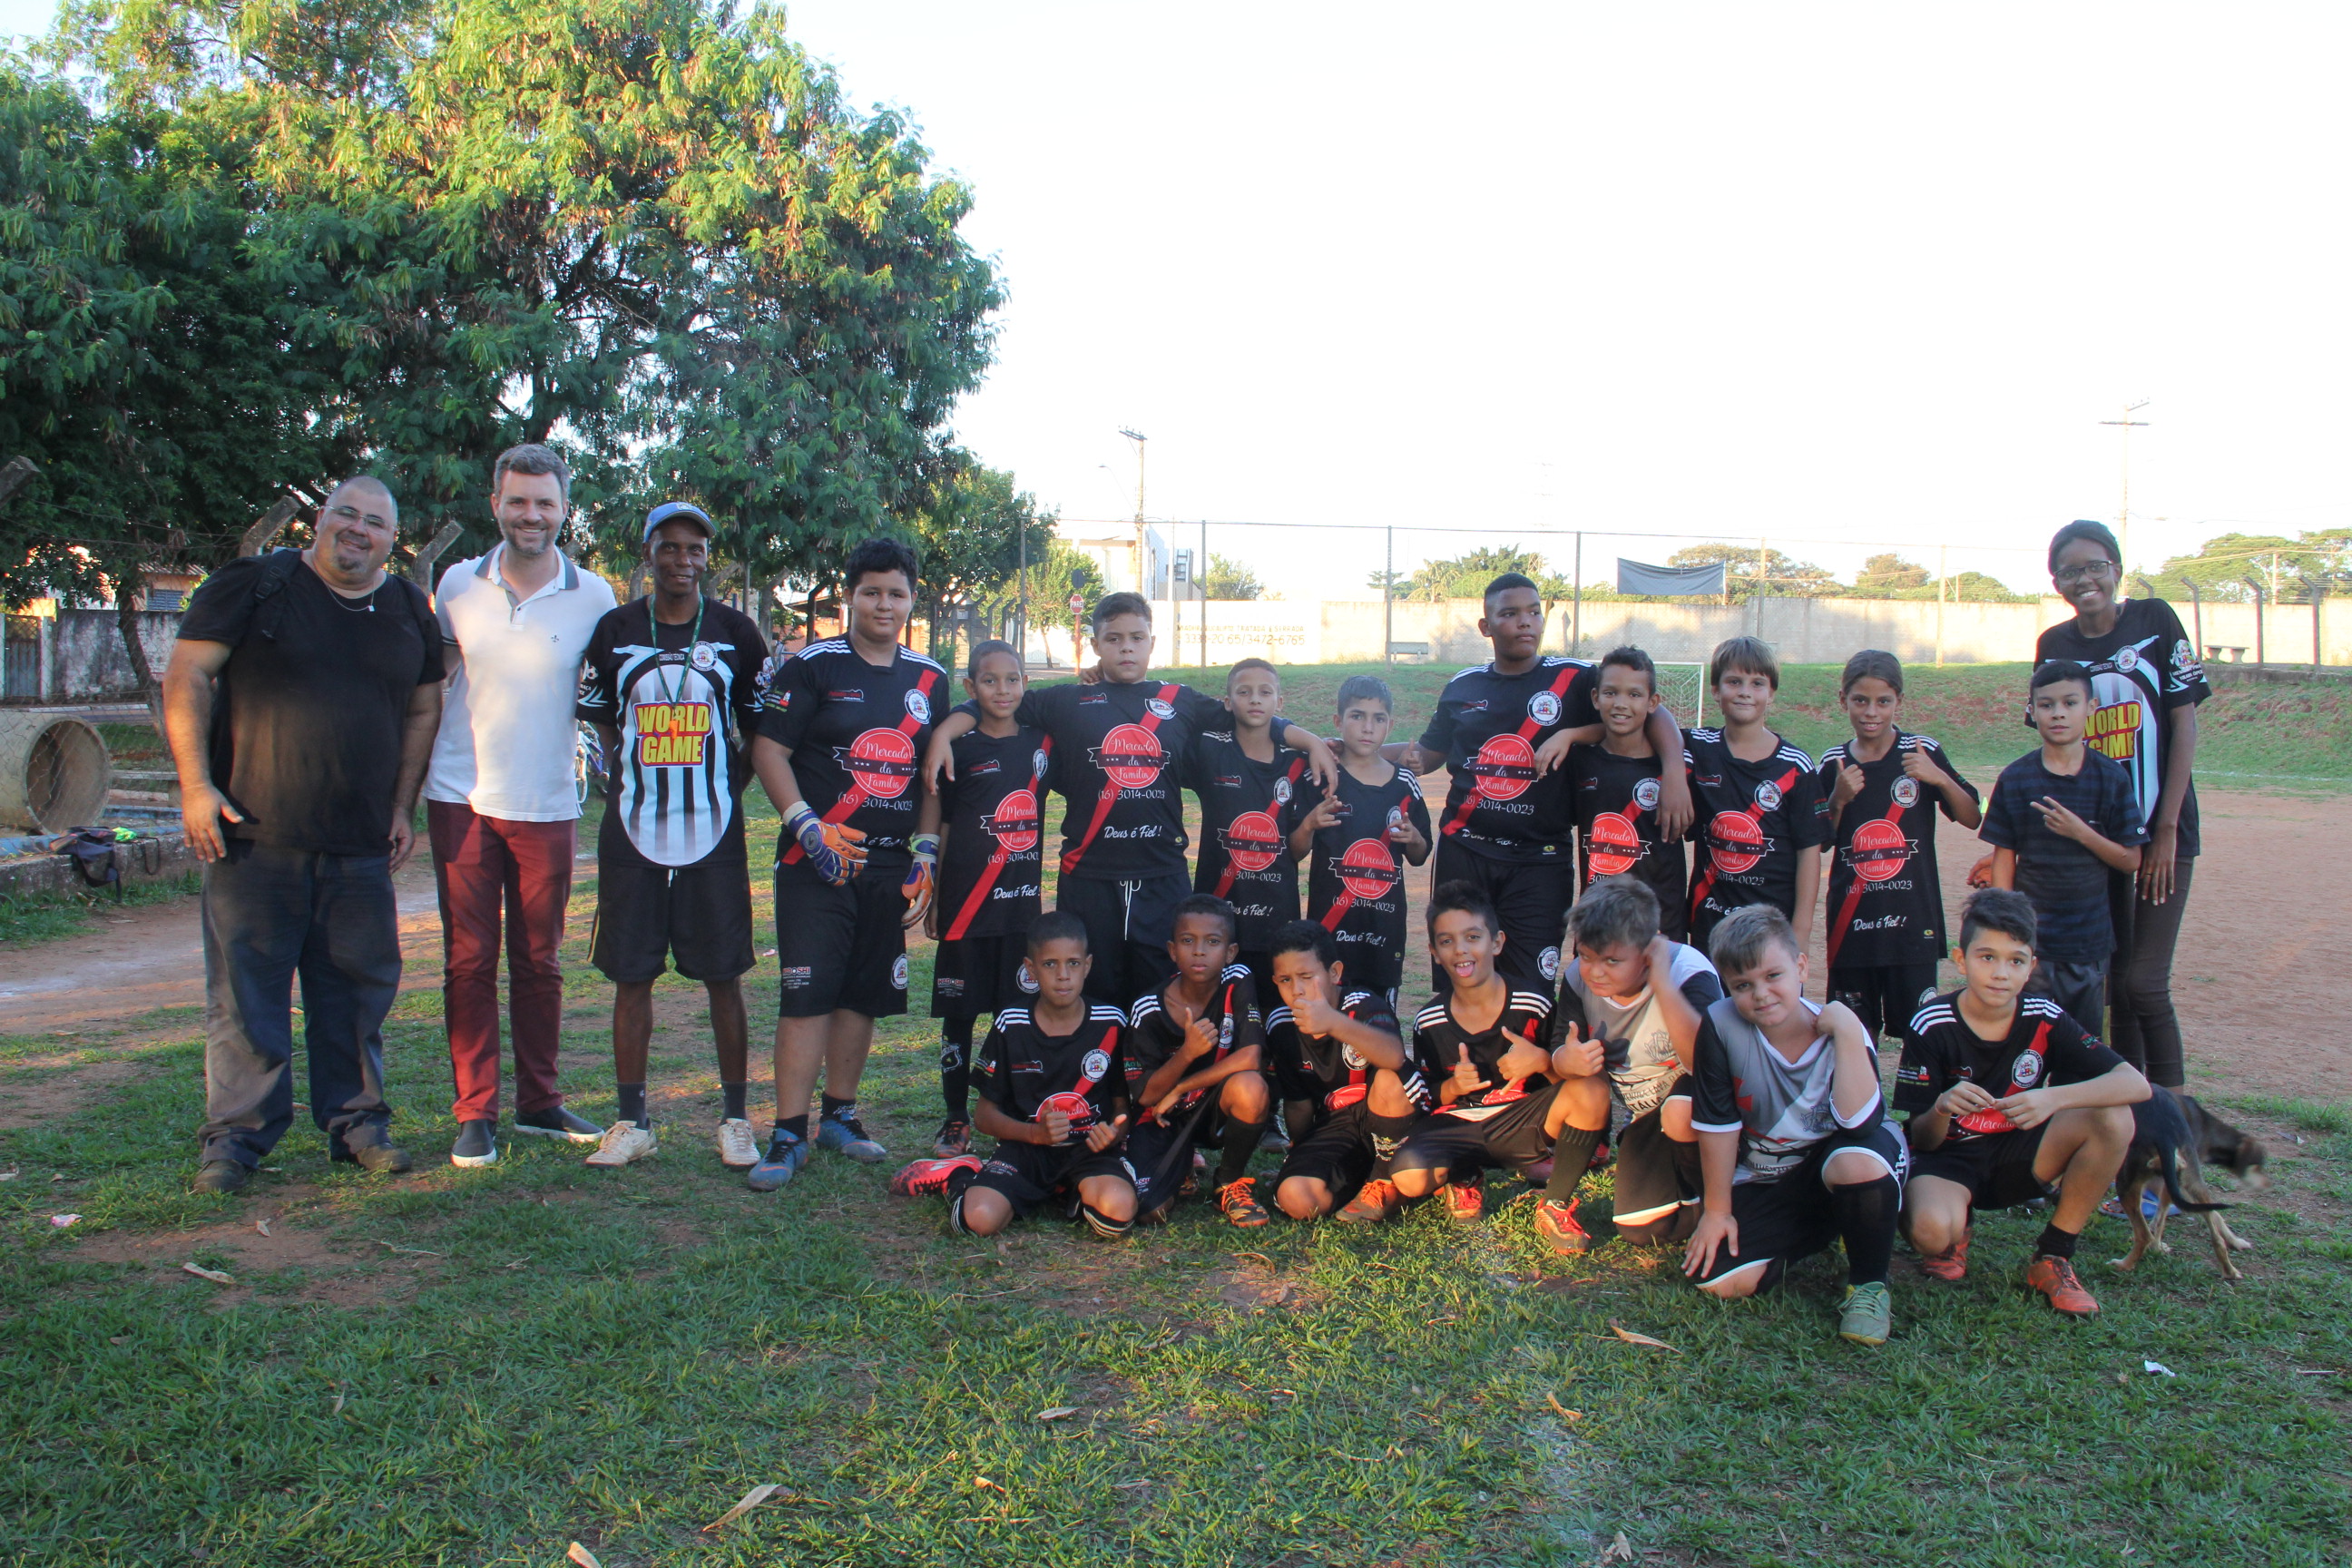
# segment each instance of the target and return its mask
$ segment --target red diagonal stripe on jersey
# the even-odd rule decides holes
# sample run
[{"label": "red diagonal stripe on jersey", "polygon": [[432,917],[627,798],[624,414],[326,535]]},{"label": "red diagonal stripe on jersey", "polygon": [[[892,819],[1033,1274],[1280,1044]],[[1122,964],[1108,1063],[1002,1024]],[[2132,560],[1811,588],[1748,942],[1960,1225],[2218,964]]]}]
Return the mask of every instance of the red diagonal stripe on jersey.
[{"label": "red diagonal stripe on jersey", "polygon": [[[1228,1021],[1233,1017],[1233,999],[1235,982],[1225,982],[1223,1012]],[[1196,1103],[1208,1089],[1204,1087],[1189,1092],[1179,1103],[1176,1110],[1180,1112]],[[1222,1040],[1223,1030],[1220,1030],[1220,1042],[1211,1052],[1208,1065],[1213,1067],[1222,1060],[1227,1051]],[[1145,1107],[1138,1116],[1138,1124],[1160,1121],[1154,1107]],[[1172,1015],[1162,1014],[1172,1021]]]},{"label": "red diagonal stripe on jersey", "polygon": [[[1216,897],[1227,897],[1238,869],[1228,850],[1227,865],[1220,879],[1214,890]],[[1295,758],[1285,777],[1294,790],[1305,765],[1306,758],[1301,755]],[[1271,816],[1276,815],[1284,802],[1278,790],[1268,802],[1265,813]]]},{"label": "red diagonal stripe on jersey", "polygon": [[[1695,881],[1689,909],[1689,918],[1695,921],[1715,879],[1713,857],[1710,849],[1707,866],[1703,875]],[[1791,767],[1774,782],[1774,789],[1784,795],[1798,776],[1800,770]],[[1740,813],[1754,820],[1759,820],[1763,808],[1753,801]]]},{"label": "red diagonal stripe on jersey", "polygon": [[[1481,796],[1474,786],[1465,800],[1441,826],[1441,833],[1449,836],[1458,833],[1467,822]],[[1582,667],[1571,664],[1564,667],[1562,672],[1549,689],[1556,699],[1563,699],[1570,684]],[[1531,742],[1535,733],[1541,726],[1530,716],[1523,721],[1517,732],[1521,740]]]},{"label": "red diagonal stripe on jersey", "polygon": [[[1846,935],[1866,887],[1865,879],[1856,873],[1828,934],[1826,948],[1826,963],[1833,967],[1843,939]],[[1891,823],[1897,822],[1906,808],[1900,802],[1893,802],[1882,820]]]},{"label": "red diagonal stripe on jersey", "polygon": [[[946,931],[942,940],[962,940],[980,910],[984,908],[1013,852],[1000,840],[968,897]],[[1041,803],[1041,819],[1044,796],[1042,779],[1052,746],[1052,738],[1046,735],[1033,758],[1033,773],[1030,787],[1032,795]]]},{"label": "red diagonal stripe on jersey", "polygon": [[[1107,821],[1108,816],[1120,795],[1120,788],[1105,774],[1088,826],[1078,843],[1062,855],[1059,868],[1066,874],[1074,871]],[[1155,734],[1160,721],[1160,717],[1148,708],[1139,726]],[[1179,687],[1171,683],[1162,683],[1157,693],[1157,700],[1164,705],[1170,704]]]},{"label": "red diagonal stripe on jersey", "polygon": [[[839,825],[865,803],[868,796],[862,784],[856,783],[854,774],[852,784],[820,818],[826,825]],[[930,697],[942,673],[935,668],[920,676],[918,689],[925,699],[927,714]],[[895,727],[898,732],[911,737],[927,721],[908,711]],[[804,858],[805,854],[796,838],[778,860],[780,864],[790,865]]]}]

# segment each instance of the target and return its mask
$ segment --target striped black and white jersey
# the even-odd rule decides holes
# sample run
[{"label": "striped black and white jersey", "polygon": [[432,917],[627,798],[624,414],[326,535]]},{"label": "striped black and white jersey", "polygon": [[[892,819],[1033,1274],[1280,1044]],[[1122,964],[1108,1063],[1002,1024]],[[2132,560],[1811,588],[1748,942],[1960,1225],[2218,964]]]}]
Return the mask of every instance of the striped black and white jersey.
[{"label": "striped black and white jersey", "polygon": [[1086,1018],[1071,1035],[1046,1034],[1028,1007],[1006,1008],[995,1014],[989,1035],[973,1060],[973,1088],[1014,1120],[1036,1121],[1049,1104],[1069,1116],[1073,1129],[1082,1131],[1117,1114],[1117,1102],[1126,1089],[1123,1051],[1124,1016],[1114,1005],[1089,1005]]},{"label": "striped black and white jersey", "polygon": [[[1287,1004],[1276,1006],[1266,1018],[1266,1059],[1279,1093],[1286,1102],[1311,1102],[1318,1125],[1328,1115],[1364,1100],[1377,1070],[1355,1047],[1333,1037],[1308,1035],[1299,1028]],[[1344,994],[1337,1009],[1351,1019],[1393,1036],[1400,1034],[1398,1021],[1385,995],[1360,988]],[[1408,1097],[1423,1110],[1433,1108],[1435,1097],[1409,1053],[1399,1079]],[[1293,1127],[1294,1138],[1310,1129]]]},{"label": "striped black and white jersey", "polygon": [[1464,1048],[1486,1080],[1485,1087],[1458,1098],[1440,1112],[1472,1121],[1485,1120],[1527,1094],[1552,1083],[1549,1071],[1517,1081],[1506,1081],[1497,1066],[1517,1042],[1527,1041],[1549,1053],[1553,1045],[1552,999],[1539,993],[1513,991],[1493,1023],[1482,1029],[1472,1029],[1454,1015],[1457,995],[1433,1002],[1416,1016],[1412,1053],[1434,1093],[1454,1074]]},{"label": "striped black and white jersey", "polygon": [[[1237,1049],[1264,1046],[1265,1039],[1253,973],[1244,964],[1233,963],[1224,968],[1202,1015],[1218,1033],[1215,1047],[1192,1071],[1212,1067]],[[1130,1099],[1139,1100],[1149,1079],[1183,1047],[1189,1030],[1169,1010],[1162,992],[1152,992],[1138,999],[1129,1012],[1129,1050],[1126,1062]],[[1187,1096],[1177,1110],[1191,1109],[1206,1090],[1196,1090]]]},{"label": "striped black and white jersey", "polygon": [[1492,663],[1465,668],[1451,678],[1417,743],[1424,752],[1444,757],[1450,776],[1447,798],[1437,826],[1444,837],[1492,859],[1553,862],[1571,853],[1572,816],[1563,773],[1538,776],[1535,754],[1558,731],[1598,722],[1592,698],[1598,673],[1587,661],[1546,655],[1517,675],[1499,672]]},{"label": "striped black and white jersey", "polygon": [[606,612],[593,632],[584,659],[576,712],[582,720],[618,730],[621,742],[608,764],[606,829],[599,840],[599,855],[632,852],[656,866],[685,867],[716,857],[744,858],[740,795],[749,782],[748,737],[758,718],[760,672],[767,656],[764,639],[751,619],[720,602],[705,600],[699,626],[656,622],[646,597]]},{"label": "striped black and white jersey", "polygon": [[[1938,1099],[1958,1081],[1973,1082],[1998,1100],[2035,1088],[2087,1081],[2124,1065],[2120,1054],[2089,1036],[2053,999],[2035,994],[2020,998],[2006,1035],[1996,1040],[1979,1036],[1958,1013],[1959,992],[1938,996],[1919,1009],[1904,1031],[1904,1047],[1895,1076],[1894,1110],[1909,1118],[1932,1110]],[[2013,1130],[2004,1112],[1989,1109],[1955,1117],[1947,1133],[1948,1143]]]},{"label": "striped black and white jersey", "polygon": [[1696,819],[1692,834],[1697,844],[1691,873],[1689,939],[1704,950],[1717,922],[1738,908],[1755,903],[1772,904],[1794,918],[1799,859],[1830,842],[1829,806],[1811,755],[1775,734],[1775,753],[1755,762],[1736,756],[1718,728],[1685,731],[1685,762]]}]

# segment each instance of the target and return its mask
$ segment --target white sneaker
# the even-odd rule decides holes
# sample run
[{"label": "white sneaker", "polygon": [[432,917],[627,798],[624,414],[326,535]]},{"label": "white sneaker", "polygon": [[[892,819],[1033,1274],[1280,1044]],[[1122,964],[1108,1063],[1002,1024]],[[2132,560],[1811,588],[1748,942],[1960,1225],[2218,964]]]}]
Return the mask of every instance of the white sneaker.
[{"label": "white sneaker", "polygon": [[586,1157],[584,1163],[592,1167],[606,1168],[622,1166],[640,1159],[652,1156],[658,1150],[657,1139],[653,1130],[625,1119],[604,1131],[596,1151]]},{"label": "white sneaker", "polygon": [[759,1162],[761,1150],[752,1124],[745,1118],[724,1119],[719,1125],[717,1142],[722,1165],[730,1169],[747,1170]]}]

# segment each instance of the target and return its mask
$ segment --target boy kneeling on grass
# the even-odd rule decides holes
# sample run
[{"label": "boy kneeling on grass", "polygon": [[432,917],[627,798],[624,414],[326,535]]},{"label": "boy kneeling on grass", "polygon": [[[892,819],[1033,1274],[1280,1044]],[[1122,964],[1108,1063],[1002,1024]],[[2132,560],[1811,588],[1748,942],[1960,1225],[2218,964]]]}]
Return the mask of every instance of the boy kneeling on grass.
[{"label": "boy kneeling on grass", "polygon": [[2134,1134],[2130,1106],[2148,1097],[2147,1081],[2116,1052],[2086,1034],[2055,999],[2024,992],[2035,971],[2036,912],[2024,894],[1990,889],[1970,897],[1964,908],[1957,959],[1965,986],[1924,1006],[1910,1021],[1896,1077],[1895,1110],[1907,1114],[1914,1169],[1905,1195],[1909,1237],[1927,1278],[1956,1283],[1965,1277],[1972,1210],[2007,1207],[2054,1194],[2054,1205],[2026,1273],[2026,1284],[2064,1314],[2088,1317],[2099,1309],[2076,1277],[2072,1261],[2079,1235],[2114,1178]]},{"label": "boy kneeling on grass", "polygon": [[1196,1144],[1216,1146],[1223,1152],[1213,1183],[1218,1206],[1234,1226],[1249,1229],[1270,1223],[1246,1169],[1272,1119],[1272,1099],[1261,1065],[1264,1037],[1255,979],[1240,960],[1233,905],[1213,895],[1190,894],[1176,905],[1167,950],[1176,977],[1134,1002],[1126,1062],[1129,1089],[1139,1114],[1129,1149],[1142,1216],[1162,1220],[1193,1180]]},{"label": "boy kneeling on grass", "polygon": [[971,1155],[916,1161],[892,1178],[891,1191],[901,1195],[947,1194],[950,1228],[959,1234],[989,1237],[1058,1197],[1099,1237],[1115,1239],[1129,1234],[1138,1207],[1134,1173],[1119,1151],[1126,1131],[1122,1059],[1123,1016],[1113,1006],[1088,1004],[1082,990],[1091,963],[1084,922],[1076,915],[1057,911],[1038,916],[1026,933],[1027,963],[1039,991],[1034,1006],[1000,1009],[974,1067],[977,1130],[998,1140],[993,1155],[984,1162]]},{"label": "boy kneeling on grass", "polygon": [[1704,1182],[1703,1209],[1685,1252],[1685,1272],[1720,1300],[1742,1299],[1777,1288],[1789,1264],[1843,1240],[1849,1270],[1838,1333],[1857,1343],[1882,1345],[1892,1332],[1888,1277],[1906,1160],[1902,1136],[1885,1120],[1876,1050],[1860,1017],[1840,1002],[1819,1005],[1803,998],[1808,966],[1788,919],[1771,905],[1750,905],[1733,911],[1714,931],[1711,952],[1728,994],[1707,1008],[1697,1031],[1692,1123],[1697,1134]]}]

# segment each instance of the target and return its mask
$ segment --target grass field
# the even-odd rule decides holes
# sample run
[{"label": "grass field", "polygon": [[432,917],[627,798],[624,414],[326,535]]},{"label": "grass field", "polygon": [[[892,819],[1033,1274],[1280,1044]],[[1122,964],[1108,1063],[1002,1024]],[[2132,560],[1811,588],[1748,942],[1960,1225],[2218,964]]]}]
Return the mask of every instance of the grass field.
[{"label": "grass field", "polygon": [[[1636,1563],[2314,1565],[2345,1560],[2352,1403],[2352,1118],[2342,1107],[2279,1100],[2242,1107],[2305,1138],[2279,1201],[2240,1211],[2251,1279],[2224,1289],[2194,1241],[2121,1282],[2095,1261],[2121,1251],[2123,1226],[2096,1221],[2084,1252],[2107,1312],[2088,1324],[2055,1321],[2014,1280],[2038,1218],[1989,1216],[1968,1285],[1932,1292],[1897,1262],[1897,1339],[1874,1352],[1833,1339],[1834,1261],[1802,1264],[1780,1298],[1726,1308],[1622,1244],[1566,1262],[1533,1243],[1522,1202],[1466,1230],[1427,1207],[1378,1234],[1286,1224],[1237,1233],[1200,1210],[1114,1247],[1039,1222],[989,1244],[947,1237],[937,1205],[887,1199],[881,1170],[823,1157],[784,1194],[751,1194],[709,1150],[719,1102],[698,987],[665,980],[652,1065],[662,1156],[618,1173],[585,1171],[575,1150],[517,1141],[496,1168],[455,1171],[437,990],[404,994],[387,1028],[393,1096],[419,1173],[387,1182],[326,1166],[317,1132],[298,1125],[253,1191],[231,1201],[189,1195],[202,1020],[188,1009],[100,1036],[0,1041],[0,1314],[9,1419],[0,1429],[0,1563],[57,1564],[558,1564],[573,1541],[621,1564],[1585,1564],[1623,1538]],[[919,1152],[938,1116],[932,1029],[912,1018],[884,1025],[865,1097],[870,1124],[902,1156]],[[614,1112],[604,1037],[611,991],[584,963],[591,883],[570,926],[564,1086],[586,1115]],[[786,1489],[737,1524],[704,1531],[751,1487]],[[773,966],[751,976],[754,1019],[773,1016]],[[1612,1323],[1668,1342],[1671,1352],[1620,1341]],[[775,828],[754,819],[755,858]]]}]

